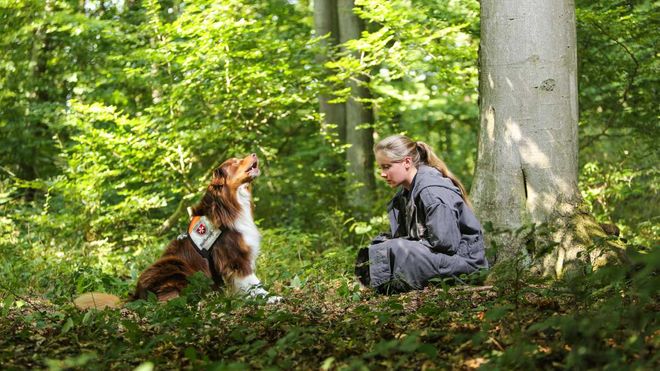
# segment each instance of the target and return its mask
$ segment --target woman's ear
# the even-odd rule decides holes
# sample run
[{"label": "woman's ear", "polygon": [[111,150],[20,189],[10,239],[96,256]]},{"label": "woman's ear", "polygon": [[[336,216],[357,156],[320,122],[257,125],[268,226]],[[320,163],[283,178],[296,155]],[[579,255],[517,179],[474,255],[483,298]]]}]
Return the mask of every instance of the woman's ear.
[{"label": "woman's ear", "polygon": [[404,166],[405,170],[409,170],[413,165],[412,158],[408,156],[406,156],[403,161]]}]

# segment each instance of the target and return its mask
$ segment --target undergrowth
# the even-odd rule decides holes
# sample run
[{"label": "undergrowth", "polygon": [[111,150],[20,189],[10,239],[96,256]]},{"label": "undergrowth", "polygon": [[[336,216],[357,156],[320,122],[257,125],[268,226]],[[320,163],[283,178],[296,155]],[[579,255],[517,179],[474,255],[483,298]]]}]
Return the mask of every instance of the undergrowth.
[{"label": "undergrowth", "polygon": [[102,291],[127,297],[140,270],[157,257],[167,240],[138,235],[123,246],[111,241],[72,245],[62,244],[73,239],[43,238],[46,234],[28,233],[8,219],[3,219],[2,255],[0,259],[0,363],[3,369],[47,368],[52,370],[73,369],[200,369],[223,370],[255,368],[284,369],[572,369],[657,369],[659,362],[657,351],[659,346],[657,273],[660,257],[657,248],[643,254],[630,250],[633,265],[608,267],[589,274],[552,282],[541,281],[516,265],[521,261],[501,262],[483,287],[440,281],[422,291],[381,297],[359,287],[351,273],[354,256],[370,226],[343,224],[345,236],[306,233],[290,229],[264,230],[262,251],[257,272],[271,292],[286,298],[281,304],[267,305],[264,301],[211,291],[208,279],[195,275],[183,296],[163,304],[152,300],[127,303],[122,309],[78,312],[71,300],[83,291]]}]

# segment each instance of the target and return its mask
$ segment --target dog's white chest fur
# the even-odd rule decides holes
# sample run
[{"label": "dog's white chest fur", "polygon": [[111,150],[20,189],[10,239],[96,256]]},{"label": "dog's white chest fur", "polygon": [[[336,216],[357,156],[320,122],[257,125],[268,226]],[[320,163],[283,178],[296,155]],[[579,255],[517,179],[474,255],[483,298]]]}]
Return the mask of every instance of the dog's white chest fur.
[{"label": "dog's white chest fur", "polygon": [[241,233],[245,242],[252,250],[251,263],[253,272],[245,277],[238,277],[234,278],[234,288],[253,296],[257,296],[268,297],[267,303],[275,303],[283,299],[277,296],[270,296],[265,289],[261,287],[261,283],[255,274],[256,266],[256,261],[260,247],[260,241],[261,237],[254,221],[251,208],[251,195],[246,185],[243,185],[238,188],[238,201],[241,207],[240,215],[233,225],[239,233]]},{"label": "dog's white chest fur", "polygon": [[241,233],[245,242],[252,250],[252,263],[253,267],[259,252],[260,246],[260,241],[261,237],[254,221],[251,208],[251,195],[247,188],[247,185],[241,185],[238,189],[238,200],[241,207],[240,215],[233,225],[239,233]]}]

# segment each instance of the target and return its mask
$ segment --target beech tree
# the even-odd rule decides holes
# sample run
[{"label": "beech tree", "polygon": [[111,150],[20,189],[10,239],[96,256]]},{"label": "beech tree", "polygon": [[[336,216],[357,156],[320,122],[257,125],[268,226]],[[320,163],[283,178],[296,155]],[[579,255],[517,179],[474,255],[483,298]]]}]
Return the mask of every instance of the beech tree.
[{"label": "beech tree", "polygon": [[[336,126],[340,142],[347,144],[346,159],[348,164],[347,197],[350,205],[359,209],[371,204],[375,187],[375,180],[373,172],[373,130],[370,125],[373,124],[373,113],[370,107],[363,102],[371,98],[369,90],[366,86],[368,79],[364,76],[352,76],[346,84],[349,94],[344,104],[333,104],[329,102],[332,98],[329,94],[320,94],[319,99],[319,108],[324,117],[324,123],[329,126]],[[338,43],[342,44],[359,39],[364,28],[363,22],[354,12],[355,4],[353,0],[320,0],[314,2],[314,22],[317,35],[326,37],[321,44],[322,53],[317,57],[317,62],[324,63],[328,61],[327,55],[323,51],[329,52],[329,47]],[[360,60],[361,56],[357,52],[353,52],[343,49],[343,53],[351,53],[356,60]]]},{"label": "beech tree", "polygon": [[604,250],[594,247],[594,237],[603,238],[605,234],[596,222],[585,210],[578,187],[578,100],[575,5],[572,0],[534,0],[523,2],[512,0],[482,0],[481,5],[480,91],[480,126],[478,157],[472,192],[476,211],[484,223],[491,223],[495,230],[509,233],[492,233],[492,240],[499,246],[497,259],[507,259],[520,253],[533,236],[520,232],[527,225],[549,225],[549,239],[558,245],[537,264],[544,274],[561,276],[568,266],[579,262],[601,264]]},{"label": "beech tree", "polygon": [[[339,44],[339,29],[337,9],[337,0],[314,0],[314,25],[317,37],[324,37],[320,43],[321,50],[317,55],[316,61],[319,65],[323,65],[328,61],[331,48]],[[332,97],[330,93],[325,92],[319,95],[319,111],[323,116],[323,121],[328,127],[332,126],[336,126],[336,132],[341,143],[346,141],[346,126],[345,107],[343,103],[330,103]]]}]

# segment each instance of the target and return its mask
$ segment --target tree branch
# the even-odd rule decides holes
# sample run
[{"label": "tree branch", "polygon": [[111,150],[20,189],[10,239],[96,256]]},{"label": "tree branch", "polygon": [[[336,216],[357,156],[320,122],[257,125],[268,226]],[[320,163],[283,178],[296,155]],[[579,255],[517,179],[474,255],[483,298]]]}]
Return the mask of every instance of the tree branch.
[{"label": "tree branch", "polygon": [[[592,24],[603,33],[602,34],[621,47],[630,57],[634,63],[633,70],[628,75],[628,82],[624,90],[621,102],[621,107],[627,102],[629,94],[633,87],[634,81],[638,73],[639,67],[639,63],[637,59],[627,46],[614,38],[600,25],[596,21]],[[598,134],[590,137],[586,142],[581,144],[578,148],[581,150],[593,144],[598,139],[604,136],[608,136],[607,132],[611,127],[617,114],[613,112],[606,122],[602,131]]]},{"label": "tree branch", "polygon": [[195,195],[190,194],[183,197],[182,198],[173,214],[170,215],[165,222],[164,222],[156,233],[157,236],[161,236],[172,228],[177,221],[186,210],[187,201]]}]

